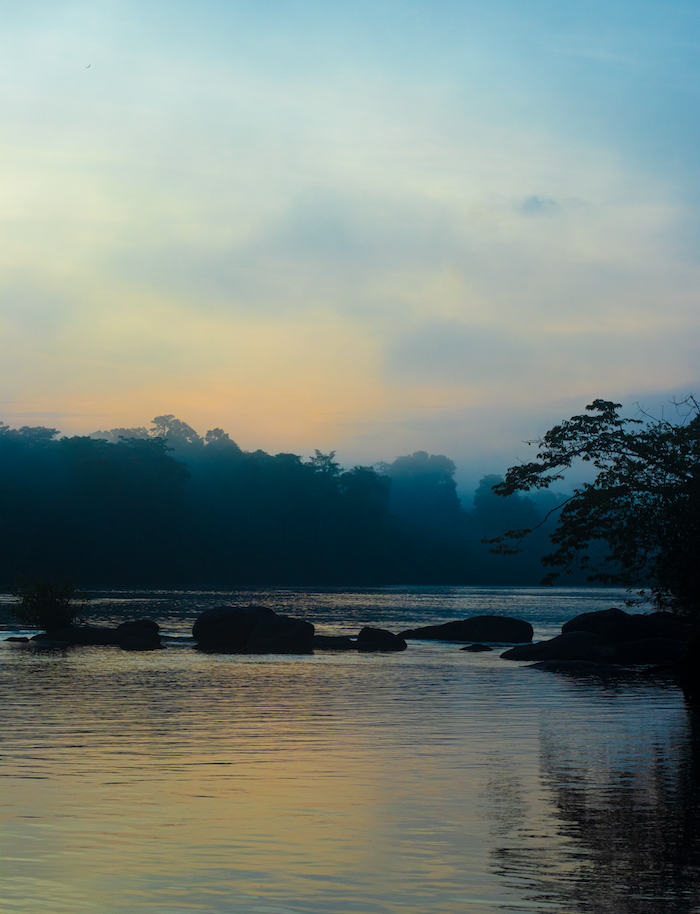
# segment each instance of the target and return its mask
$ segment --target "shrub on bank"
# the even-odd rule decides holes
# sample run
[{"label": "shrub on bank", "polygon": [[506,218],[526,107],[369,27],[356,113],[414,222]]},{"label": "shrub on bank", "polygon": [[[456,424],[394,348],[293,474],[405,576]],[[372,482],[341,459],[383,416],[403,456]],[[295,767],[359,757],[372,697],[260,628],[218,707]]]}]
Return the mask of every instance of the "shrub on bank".
[{"label": "shrub on bank", "polygon": [[78,616],[89,600],[86,594],[76,592],[75,586],[70,582],[37,581],[32,583],[23,583],[11,591],[16,602],[11,606],[11,613],[15,618],[31,627],[50,632],[73,625],[77,621],[83,621]]}]

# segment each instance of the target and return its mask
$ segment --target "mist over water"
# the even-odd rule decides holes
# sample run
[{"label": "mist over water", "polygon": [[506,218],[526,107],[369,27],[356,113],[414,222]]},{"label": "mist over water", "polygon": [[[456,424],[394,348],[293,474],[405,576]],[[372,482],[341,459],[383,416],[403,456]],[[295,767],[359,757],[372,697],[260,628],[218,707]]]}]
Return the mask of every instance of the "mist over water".
[{"label": "mist over water", "polygon": [[[650,914],[695,911],[700,900],[697,729],[675,684],[639,675],[579,680],[545,673],[499,659],[499,651],[473,655],[452,644],[411,642],[406,653],[379,655],[322,653],[300,657],[211,655],[196,652],[186,642],[172,642],[162,651],[139,655],[105,647],[44,652],[4,643],[0,650],[0,684],[3,706],[0,894],[8,910],[60,912],[263,912],[267,914],[346,912],[485,914],[494,910]],[[316,589],[283,588],[227,592],[98,593],[91,619],[108,622],[150,614],[173,636],[183,636],[206,605],[258,602],[314,620],[320,633],[355,633],[367,622],[398,628],[495,611],[532,620],[538,637],[547,637],[576,612],[607,608],[622,596],[611,589],[398,588]]]}]

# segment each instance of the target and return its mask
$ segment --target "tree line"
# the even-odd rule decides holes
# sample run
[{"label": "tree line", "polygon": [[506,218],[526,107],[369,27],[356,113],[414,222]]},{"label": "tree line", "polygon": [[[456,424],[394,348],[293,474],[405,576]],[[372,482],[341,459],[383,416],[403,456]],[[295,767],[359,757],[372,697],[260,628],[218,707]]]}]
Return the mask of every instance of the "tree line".
[{"label": "tree line", "polygon": [[[468,509],[460,503],[454,478],[455,464],[449,458],[421,451],[373,466],[340,467],[333,452],[304,459],[292,453],[245,452],[220,428],[201,436],[176,416],[157,416],[148,428],[119,428],[70,438],[49,427],[13,428],[0,423],[0,584],[8,589],[20,580],[70,578],[84,587],[181,587],[273,584],[310,585],[437,584],[535,584],[542,576],[539,558],[546,549],[553,522],[542,521],[561,498],[546,492],[535,499],[515,493],[500,499],[492,489],[503,479],[495,475],[483,478]],[[483,540],[513,528],[537,528],[525,550],[513,555],[494,555]]]}]

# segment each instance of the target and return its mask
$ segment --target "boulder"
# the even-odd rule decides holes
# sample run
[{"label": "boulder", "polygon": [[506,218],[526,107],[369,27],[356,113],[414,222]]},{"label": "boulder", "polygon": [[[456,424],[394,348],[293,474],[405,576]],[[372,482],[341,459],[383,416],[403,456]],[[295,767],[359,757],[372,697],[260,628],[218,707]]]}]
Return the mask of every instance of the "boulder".
[{"label": "boulder", "polygon": [[614,644],[657,638],[672,639],[684,641],[693,630],[693,626],[683,621],[671,613],[661,612],[646,614],[631,614],[617,608],[582,614],[567,622],[562,627],[562,633],[585,631],[598,634]]},{"label": "boulder", "polygon": [[507,643],[523,643],[532,641],[533,629],[529,622],[510,617],[483,615],[433,626],[428,626],[401,632],[401,637],[408,639],[438,640],[471,642],[484,641]]},{"label": "boulder", "polygon": [[493,651],[493,648],[483,644],[479,643],[474,643],[460,648],[461,651],[474,652],[488,652]]},{"label": "boulder", "polygon": [[[145,650],[161,647],[160,626],[154,621],[147,619],[141,619],[122,623],[117,627],[116,631],[119,638],[119,646],[126,650]],[[151,648],[133,646],[138,642],[150,642]],[[125,646],[125,642],[129,642],[131,646]]]},{"label": "boulder", "polygon": [[537,661],[558,660],[584,661],[596,663],[619,663],[619,656],[615,647],[599,635],[590,632],[578,631],[560,635],[550,640],[533,644],[519,645],[501,654],[502,658],[513,660]]},{"label": "boulder", "polygon": [[252,605],[247,607],[239,607],[223,606],[206,610],[196,620],[193,627],[193,637],[203,647],[230,652],[244,652],[253,629],[262,618],[275,615],[274,611],[266,607]]},{"label": "boulder", "polygon": [[154,635],[158,635],[160,631],[160,626],[155,621],[148,619],[140,619],[124,622],[118,625],[116,629],[118,633],[122,633],[129,634],[135,631],[151,632]]},{"label": "boulder", "polygon": [[387,630],[365,626],[360,632],[357,637],[357,650],[402,651],[407,649],[406,641],[402,637]]},{"label": "boulder", "polygon": [[246,651],[250,653],[276,653],[295,654],[311,652],[314,633],[314,625],[306,621],[282,615],[275,615],[271,617],[264,617],[257,623],[248,640]]},{"label": "boulder", "polygon": [[7,642],[24,643],[28,643],[30,639],[26,636],[10,636],[3,640]]},{"label": "boulder", "polygon": [[275,613],[271,608],[251,604],[247,607],[224,606],[204,611],[193,625],[193,635],[199,647],[205,650],[232,653],[306,653],[311,651],[314,628],[311,623]]},{"label": "boulder", "polygon": [[666,638],[648,638],[640,640],[620,643],[615,646],[620,657],[621,662],[627,664],[643,664],[656,665],[676,662],[682,654],[684,646],[684,641]]}]

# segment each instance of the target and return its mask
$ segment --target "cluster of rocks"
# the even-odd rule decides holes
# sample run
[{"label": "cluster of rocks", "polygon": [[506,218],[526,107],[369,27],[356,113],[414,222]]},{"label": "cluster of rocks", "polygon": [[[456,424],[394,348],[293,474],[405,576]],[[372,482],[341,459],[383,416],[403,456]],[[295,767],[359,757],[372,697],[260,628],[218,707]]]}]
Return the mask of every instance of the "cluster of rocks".
[{"label": "cluster of rocks", "polygon": [[[561,634],[547,641],[532,643],[533,629],[529,622],[510,617],[486,615],[403,631],[398,634],[374,627],[364,627],[356,637],[317,635],[311,622],[276,613],[270,607],[252,605],[243,607],[222,606],[204,611],[192,627],[197,649],[208,652],[258,654],[305,654],[315,650],[371,652],[404,651],[410,639],[433,640],[464,643],[462,650],[474,652],[493,650],[485,642],[516,645],[500,655],[507,660],[534,661],[536,667],[550,670],[599,668],[605,666],[673,665],[682,681],[688,680],[692,689],[700,691],[695,663],[689,661],[688,638],[696,628],[669,613],[631,614],[617,608],[579,615],[563,625]],[[101,626],[74,626],[34,636],[31,641],[43,646],[58,647],[73,645],[117,645],[126,651],[148,651],[163,647],[158,623],[141,618],[112,628]],[[7,640],[27,642],[31,639],[14,637]]]},{"label": "cluster of rocks", "polygon": [[257,605],[245,607],[224,606],[204,611],[194,624],[193,635],[200,650],[216,652],[241,653],[278,653],[289,654],[308,653],[316,649],[340,651],[394,651],[407,649],[405,639],[386,630],[368,627],[363,628],[356,638],[316,635],[313,624],[306,621],[275,613],[271,608]]},{"label": "cluster of rocks", "polygon": [[440,640],[464,642],[477,640],[504,643],[521,643],[532,639],[533,627],[524,621],[502,616],[481,616],[396,633],[373,627],[363,627],[356,637],[316,635],[312,623],[276,613],[268,607],[252,605],[247,607],[224,606],[204,611],[194,624],[193,635],[199,648],[206,651],[240,653],[305,653],[316,650],[372,652],[377,651],[403,651],[407,648],[406,639]]},{"label": "cluster of rocks", "polygon": [[[503,616],[480,616],[396,633],[370,626],[363,627],[356,637],[317,635],[311,622],[277,613],[267,606],[250,605],[244,607],[222,606],[203,611],[194,624],[193,637],[199,650],[210,652],[260,654],[302,654],[318,650],[372,652],[391,652],[407,650],[407,639],[440,640],[456,642],[487,641],[502,643],[520,643],[532,640],[533,627],[525,621]],[[36,635],[31,639],[12,636],[11,641],[30,641],[47,647],[59,647],[73,645],[117,645],[125,650],[153,650],[163,646],[158,624],[151,620],[142,619],[123,623],[115,628],[85,625],[73,626]],[[465,650],[492,650],[484,644],[471,644]]]},{"label": "cluster of rocks", "polygon": [[500,655],[506,659],[558,664],[565,662],[624,665],[660,665],[678,661],[695,626],[683,622],[670,613],[659,612],[645,615],[627,613],[620,609],[611,609],[579,615],[562,626],[562,634],[543,642],[517,646]]},{"label": "cluster of rocks", "polygon": [[340,651],[358,651],[362,652],[391,651],[403,651],[408,647],[404,638],[387,630],[365,626],[361,630],[355,639],[345,636],[334,636],[314,635],[312,646],[317,649]]}]

